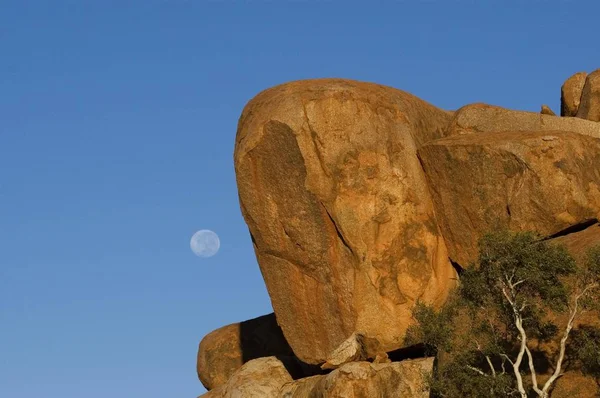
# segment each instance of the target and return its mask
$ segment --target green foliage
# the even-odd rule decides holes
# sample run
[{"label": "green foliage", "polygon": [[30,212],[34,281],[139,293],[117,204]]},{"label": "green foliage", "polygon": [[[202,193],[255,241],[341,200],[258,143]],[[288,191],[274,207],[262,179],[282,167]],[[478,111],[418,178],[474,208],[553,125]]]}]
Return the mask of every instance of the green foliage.
[{"label": "green foliage", "polygon": [[[583,266],[579,271],[578,279],[580,280],[580,285],[585,285],[600,284],[600,246],[596,246],[587,252]],[[588,309],[599,309],[600,302],[597,291],[587,295],[586,299],[583,303],[584,307]]]},{"label": "green foliage", "polygon": [[[480,250],[478,269],[470,272],[473,276],[469,275],[462,280],[461,295],[475,304],[483,302],[488,305],[494,302],[498,304],[506,300],[499,291],[501,287],[498,281],[510,277],[515,281],[523,281],[518,290],[519,296],[519,305],[523,299],[540,298],[543,302],[544,306],[556,310],[565,309],[569,294],[561,278],[575,273],[577,268],[574,260],[564,247],[549,244],[539,240],[539,236],[529,232],[519,233],[500,232],[486,235],[482,238],[479,244]],[[478,293],[478,297],[474,297],[474,293]]]},{"label": "green foliage", "polygon": [[452,321],[455,314],[454,305],[449,305],[457,300],[450,300],[449,304],[439,311],[435,311],[433,308],[418,302],[413,311],[413,316],[418,323],[408,328],[406,334],[405,341],[406,345],[412,345],[423,344],[424,346],[426,355],[431,356],[435,356],[438,350],[451,351],[451,339],[454,333],[454,329]]},{"label": "green foliage", "polygon": [[569,349],[571,356],[579,360],[581,365],[581,369],[585,374],[600,378],[600,329],[596,328],[597,327],[585,326],[574,332]]},{"label": "green foliage", "polygon": [[[547,314],[573,310],[573,297],[593,291],[582,288],[596,286],[600,279],[600,247],[590,252],[584,267],[578,269],[575,261],[563,247],[544,242],[537,234],[500,232],[484,236],[479,243],[480,255],[477,264],[461,274],[459,287],[446,306],[438,311],[421,303],[416,304],[413,314],[416,323],[407,331],[405,344],[424,344],[428,355],[437,355],[437,370],[429,382],[434,397],[477,397],[481,396],[500,397],[523,396],[518,390],[517,379],[512,365],[520,349],[524,358],[521,343],[522,333],[526,333],[528,345],[533,338],[537,343],[561,339],[566,325],[556,325]],[[600,376],[600,330],[577,333],[577,340],[569,351],[588,372]],[[519,373],[523,374],[529,371],[526,358],[520,365]],[[523,389],[531,388],[526,379]],[[589,300],[588,307],[599,300]]]},{"label": "green foliage", "polygon": [[[569,353],[571,357],[578,360],[581,366],[581,370],[586,374],[594,377],[600,380],[600,329],[596,326],[587,325],[579,328],[579,330],[574,331],[569,348]],[[600,245],[588,251],[582,270],[580,272],[580,279],[587,285],[599,283],[600,269]],[[587,297],[583,304],[588,309],[598,309],[599,300],[597,295],[593,294]]]},{"label": "green foliage", "polygon": [[429,379],[429,384],[431,391],[431,396],[435,398],[491,397],[496,398],[512,397],[519,395],[515,387],[513,378],[507,374],[499,374],[495,377],[488,375],[485,376],[478,374],[468,367],[473,363],[477,363],[477,356],[472,353],[467,353],[454,359],[451,363],[443,364],[437,369],[437,374]]}]

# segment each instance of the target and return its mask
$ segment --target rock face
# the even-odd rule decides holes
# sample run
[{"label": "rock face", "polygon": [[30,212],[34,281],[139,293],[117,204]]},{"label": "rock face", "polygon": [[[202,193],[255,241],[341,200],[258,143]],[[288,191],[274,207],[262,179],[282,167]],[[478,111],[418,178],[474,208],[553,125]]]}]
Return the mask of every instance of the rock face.
[{"label": "rock face", "polygon": [[592,247],[600,245],[600,224],[596,222],[584,229],[562,236],[551,239],[551,242],[564,245],[575,258],[580,260],[584,258],[587,251]]},{"label": "rock face", "polygon": [[507,228],[511,230],[534,230],[546,235],[551,235],[574,225],[600,216],[600,140],[576,133],[556,131],[516,132],[473,134],[442,139],[423,146],[419,151],[430,185],[441,229],[446,240],[451,258],[462,266],[468,266],[477,257],[477,241],[486,232],[495,228]]},{"label": "rock face", "polygon": [[490,133],[516,131],[528,132],[533,131],[569,131],[600,138],[600,124],[577,118],[566,118],[531,112],[510,110],[505,108],[478,103],[465,106],[456,111],[447,131],[447,136],[481,133]]},{"label": "rock face", "polygon": [[258,261],[279,323],[288,342],[301,360],[315,364],[324,362],[330,353],[355,331],[377,339],[386,351],[401,347],[404,332],[410,323],[412,306],[418,299],[438,305],[442,304],[454,283],[454,271],[449,262],[445,244],[439,232],[427,183],[416,153],[419,146],[443,136],[451,115],[405,92],[378,85],[338,79],[324,79],[289,83],[262,92],[247,105],[239,121],[234,159],[242,213],[249,227]]},{"label": "rock face", "polygon": [[274,357],[269,357],[252,360],[234,373],[227,383],[201,396],[203,398],[345,398],[349,397],[358,398],[384,397],[389,398],[425,398],[429,396],[429,392],[426,382],[426,376],[433,371],[433,358],[427,358],[384,364],[364,362],[354,362],[346,364],[327,375],[309,377],[293,381],[281,362]]},{"label": "rock face", "polygon": [[285,383],[293,381],[291,377],[281,361],[274,357],[266,357],[249,361],[245,364],[230,377],[227,383],[217,388],[210,391],[201,397],[206,398],[280,398],[280,390]]},{"label": "rock face", "polygon": [[276,321],[274,313],[249,320],[225,326],[210,333],[203,338],[199,346],[197,360],[197,370],[198,376],[204,386],[209,390],[224,384],[237,369],[250,360],[263,357],[274,356],[294,356],[293,351],[285,339]]},{"label": "rock face", "polygon": [[561,116],[569,116],[573,117],[577,115],[584,85],[586,80],[587,74],[586,72],[580,72],[575,74],[565,81],[561,89]]},{"label": "rock face", "polygon": [[577,112],[577,117],[597,122],[600,122],[600,68],[587,76],[582,92],[580,105]]},{"label": "rock face", "polygon": [[[428,397],[425,379],[432,372],[433,359],[402,360],[422,355],[419,346],[403,347],[404,333],[412,321],[412,309],[418,300],[441,307],[457,280],[453,266],[468,267],[477,257],[477,241],[493,229],[536,230],[548,240],[565,245],[578,260],[588,248],[600,243],[600,69],[590,74],[578,73],[567,80],[561,88],[561,117],[544,105],[540,113],[519,111],[483,104],[469,104],[454,112],[445,112],[405,92],[374,84],[338,79],[322,79],[288,83],[264,91],[248,103],[239,119],[234,158],[241,209],[249,228],[257,258],[275,313],[218,329],[205,337],[199,345],[197,368],[199,378],[208,390],[205,398],[284,397],[288,398],[397,397]],[[559,380],[554,394],[585,396],[597,390],[577,372],[568,373]],[[596,324],[600,321],[593,315],[586,324]],[[321,369],[334,369],[328,375]]]},{"label": "rock face", "polygon": [[425,381],[426,375],[431,374],[433,367],[433,358],[410,360],[385,364],[378,364],[366,362],[354,362],[346,364],[325,376],[315,376],[285,384],[281,391],[281,398],[305,398],[309,397],[330,398],[344,398],[348,397],[359,398],[384,397],[389,398],[429,398],[429,391]]}]

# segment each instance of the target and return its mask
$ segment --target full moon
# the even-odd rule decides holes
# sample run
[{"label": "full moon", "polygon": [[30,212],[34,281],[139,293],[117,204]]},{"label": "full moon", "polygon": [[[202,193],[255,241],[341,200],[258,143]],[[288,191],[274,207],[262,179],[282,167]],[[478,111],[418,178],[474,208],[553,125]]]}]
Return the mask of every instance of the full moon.
[{"label": "full moon", "polygon": [[191,249],[197,256],[207,258],[215,255],[218,251],[220,247],[220,241],[218,236],[215,232],[208,230],[198,230],[192,237],[190,241],[190,245]]}]

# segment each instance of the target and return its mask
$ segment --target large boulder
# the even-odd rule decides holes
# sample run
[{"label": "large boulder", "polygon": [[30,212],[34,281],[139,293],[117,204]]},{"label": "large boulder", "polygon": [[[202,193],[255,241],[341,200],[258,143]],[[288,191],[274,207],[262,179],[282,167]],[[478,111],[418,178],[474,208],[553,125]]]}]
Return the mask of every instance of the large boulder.
[{"label": "large boulder", "polygon": [[433,370],[433,357],[382,364],[363,362],[354,362],[346,364],[325,376],[316,376],[287,383],[282,388],[280,397],[285,398],[344,398],[348,397],[359,398],[384,397],[389,398],[429,398],[429,389],[426,382],[427,377]]},{"label": "large boulder", "polygon": [[577,117],[597,122],[600,122],[600,68],[587,76],[585,82],[582,92],[580,105],[577,113]]},{"label": "large boulder", "polygon": [[281,398],[280,391],[284,384],[292,381],[292,378],[285,368],[284,364],[275,357],[266,357],[252,360],[246,363],[232,375],[226,384],[212,390],[200,397],[205,398]]},{"label": "large boulder", "polygon": [[272,356],[293,356],[293,351],[286,341],[280,328],[277,324],[274,314],[270,314],[239,323],[231,324],[220,328],[207,335],[200,341],[197,358],[197,370],[198,376],[203,385],[209,390],[224,384],[231,376],[237,370],[245,363],[256,358]]},{"label": "large boulder", "polygon": [[377,339],[385,352],[400,347],[406,329],[411,321],[411,310],[417,299],[441,306],[454,283],[454,271],[449,262],[444,241],[439,232],[427,183],[416,153],[418,147],[432,140],[443,137],[451,115],[407,93],[380,85],[337,79],[324,79],[288,83],[262,92],[245,107],[239,122],[235,151],[235,167],[242,213],[249,227],[257,258],[279,323],[288,342],[301,360],[315,364],[324,362],[330,353],[355,332]]},{"label": "large boulder", "polygon": [[600,124],[577,118],[569,118],[531,112],[512,110],[500,107],[479,103],[467,105],[456,111],[445,134],[449,136],[481,133],[519,131],[525,132],[532,131],[569,131],[600,138]]},{"label": "large boulder", "polygon": [[572,117],[576,116],[579,108],[583,89],[586,80],[587,74],[586,72],[579,72],[567,79],[561,88],[561,116],[567,116]]},{"label": "large boulder", "polygon": [[467,266],[477,258],[477,242],[483,234],[493,229],[504,228],[512,230],[534,230],[546,235],[552,235],[570,227],[598,217],[600,213],[600,139],[576,133],[555,131],[521,132],[517,131],[488,134],[473,134],[446,138],[427,144],[418,151],[428,178],[442,232],[446,240],[451,258],[462,266]]}]

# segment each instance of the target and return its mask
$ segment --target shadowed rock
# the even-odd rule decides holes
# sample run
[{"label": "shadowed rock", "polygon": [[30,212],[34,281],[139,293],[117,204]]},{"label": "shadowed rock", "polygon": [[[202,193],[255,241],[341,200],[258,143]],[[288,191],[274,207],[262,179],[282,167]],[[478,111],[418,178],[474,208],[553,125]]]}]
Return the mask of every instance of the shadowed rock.
[{"label": "shadowed rock", "polygon": [[581,96],[581,101],[577,113],[577,117],[597,122],[600,122],[600,69],[599,69],[587,75]]},{"label": "shadowed rock", "polygon": [[575,74],[565,81],[561,89],[561,116],[568,116],[572,117],[576,116],[579,108],[583,89],[587,75],[587,72],[580,72]]},{"label": "shadowed rock", "polygon": [[320,369],[316,366],[310,366],[302,362],[295,357],[291,348],[286,341],[280,328],[277,324],[274,314],[269,314],[257,318],[225,326],[210,333],[203,338],[199,346],[197,360],[197,369],[198,377],[206,388],[210,390],[225,384],[234,372],[241,368],[244,363],[257,358],[275,356],[281,360],[294,378],[309,376],[320,373]]},{"label": "shadowed rock", "polygon": [[551,239],[550,241],[556,243],[564,245],[568,250],[576,259],[580,260],[584,258],[587,251],[591,248],[596,246],[600,246],[600,224],[594,223],[586,228],[575,232]]}]

